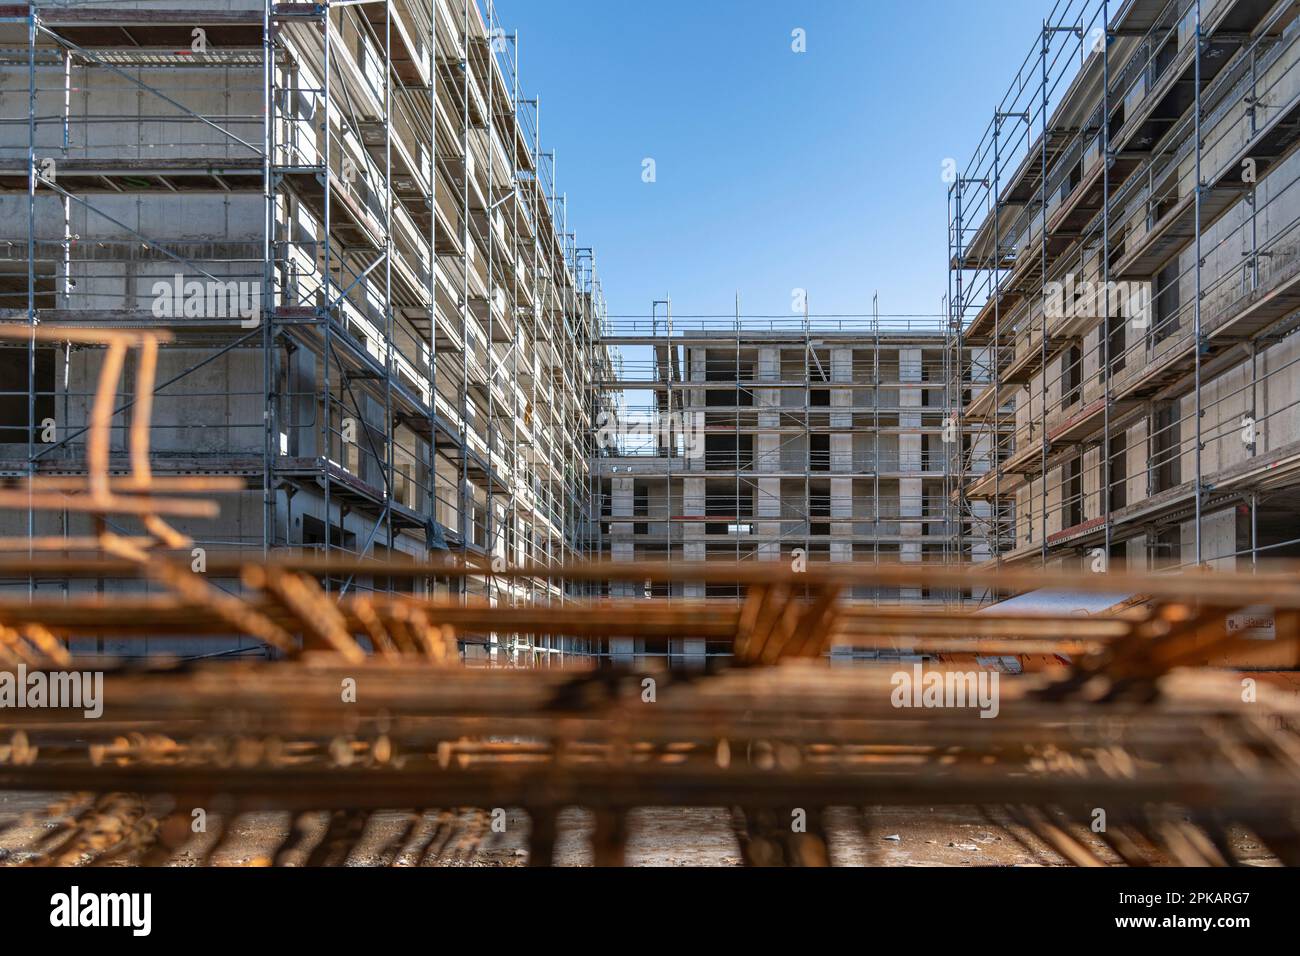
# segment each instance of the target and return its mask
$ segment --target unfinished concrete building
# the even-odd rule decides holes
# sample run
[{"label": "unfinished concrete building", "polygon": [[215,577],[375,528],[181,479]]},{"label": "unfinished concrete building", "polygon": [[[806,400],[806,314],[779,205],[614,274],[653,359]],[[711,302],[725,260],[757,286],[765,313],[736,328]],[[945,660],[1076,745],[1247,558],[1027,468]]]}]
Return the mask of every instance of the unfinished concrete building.
[{"label": "unfinished concrete building", "polygon": [[950,341],[956,357],[951,395],[962,425],[958,505],[965,516],[985,515],[984,533],[963,535],[957,546],[964,560],[1102,568],[1119,560],[1135,567],[1209,565],[1222,569],[1300,553],[1300,320],[1300,23],[1294,3],[1267,0],[1059,0],[992,116],[984,139],[950,187]]},{"label": "unfinished concrete building", "polygon": [[[947,396],[949,355],[941,323],[919,319],[728,318],[674,317],[667,301],[656,303],[648,318],[610,320],[603,341],[614,353],[614,379],[604,383],[618,398],[599,421],[600,553],[613,560],[706,561],[948,562],[954,559],[948,443],[956,439]],[[944,600],[947,595],[928,588],[876,589],[862,587],[851,598],[879,604]],[[736,597],[737,588],[682,583],[658,585],[647,593],[727,599]],[[677,657],[705,654],[703,642],[648,647],[641,642],[614,652]]]},{"label": "unfinished concrete building", "polygon": [[[445,552],[485,562],[559,564],[588,550],[591,377],[604,374],[598,335],[603,306],[592,250],[578,248],[538,134],[538,105],[519,90],[517,43],[478,0],[416,0],[332,5],[254,0],[148,0],[107,4],[69,1],[0,7],[0,294],[6,322],[163,329],[173,338],[160,357],[151,436],[154,475],[239,475],[245,490],[220,496],[221,519],[181,523],[201,549],[309,550],[324,554],[436,556]],[[83,474],[86,413],[103,350],[32,344],[0,350],[0,468],[10,476]],[[454,588],[502,602],[563,600],[559,585],[543,580],[507,582],[480,576]],[[9,535],[84,535],[75,517],[0,514]],[[406,587],[406,583],[358,576],[324,582],[329,590]],[[114,468],[120,464],[133,404],[123,396],[115,423]],[[10,582],[51,595],[71,586],[56,580]],[[559,650],[545,638],[510,652],[548,654]]]}]

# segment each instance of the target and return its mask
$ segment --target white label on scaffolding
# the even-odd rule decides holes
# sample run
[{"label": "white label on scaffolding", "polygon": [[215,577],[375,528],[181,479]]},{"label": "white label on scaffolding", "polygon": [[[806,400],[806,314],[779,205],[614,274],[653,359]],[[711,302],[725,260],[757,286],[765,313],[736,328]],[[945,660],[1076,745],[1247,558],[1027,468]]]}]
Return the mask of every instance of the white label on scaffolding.
[{"label": "white label on scaffolding", "polygon": [[1263,607],[1253,607],[1242,610],[1228,617],[1226,624],[1227,633],[1249,639],[1268,640],[1276,640],[1276,629],[1275,616],[1271,608]]}]

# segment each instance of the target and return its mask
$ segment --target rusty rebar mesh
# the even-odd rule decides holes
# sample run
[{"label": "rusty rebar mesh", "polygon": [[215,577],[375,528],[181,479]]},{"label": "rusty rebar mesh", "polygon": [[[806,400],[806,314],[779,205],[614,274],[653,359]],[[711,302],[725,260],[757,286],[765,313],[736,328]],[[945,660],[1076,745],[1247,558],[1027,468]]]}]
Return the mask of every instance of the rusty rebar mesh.
[{"label": "rusty rebar mesh", "polygon": [[[1293,565],[1261,566],[1255,574],[973,570],[962,566],[744,563],[605,563],[504,569],[472,564],[215,555],[199,569],[189,562],[188,540],[159,516],[203,516],[214,504],[183,496],[221,490],[201,480],[163,483],[149,474],[147,409],[131,430],[131,475],[110,476],[106,455],[112,398],[127,350],[140,349],[137,387],[149,391],[158,338],[148,333],[75,332],[109,349],[91,419],[86,479],[32,477],[0,493],[0,506],[80,511],[93,519],[93,537],[0,541],[0,579],[113,580],[112,593],[60,597],[0,594],[0,677],[17,694],[19,674],[52,687],[73,673],[103,672],[102,714],[88,719],[84,707],[15,706],[0,695],[0,790],[34,795],[37,808],[0,824],[7,862],[27,865],[162,864],[182,853],[203,864],[218,856],[246,813],[284,814],[278,845],[243,861],[255,865],[342,865],[364,841],[372,862],[406,865],[471,859],[510,807],[527,811],[529,863],[554,861],[561,814],[578,805],[592,811],[591,854],[597,864],[623,863],[634,809],[721,807],[729,815],[743,862],[754,865],[827,865],[829,818],[844,808],[974,806],[1016,840],[1035,841],[1073,865],[1245,862],[1230,833],[1246,830],[1281,864],[1300,864],[1300,701],[1291,682],[1300,660],[1300,571]],[[545,579],[583,585],[718,584],[740,589],[740,601],[610,598],[508,608],[437,596],[439,581],[495,576]],[[1004,596],[1045,588],[1129,597],[1101,614],[957,612],[927,605],[891,608],[857,604],[845,597],[858,587],[937,588]],[[268,659],[189,662],[146,653],[122,661],[70,653],[74,641],[109,637],[177,642],[219,636],[255,641]],[[581,640],[598,651],[583,667],[466,667],[465,648],[539,639]],[[703,640],[713,651],[696,666],[665,667],[612,659],[614,640]],[[433,594],[331,592],[329,583],[362,575],[416,582]],[[1271,621],[1268,641],[1232,622],[1263,608]],[[137,515],[142,534],[112,531],[110,515]],[[835,649],[845,647],[876,662],[838,667]],[[12,335],[67,339],[69,330],[22,327]]]},{"label": "rusty rebar mesh", "polygon": [[[6,709],[0,729],[0,789],[83,794],[51,804],[36,838],[13,855],[26,863],[165,862],[188,837],[194,809],[219,808],[222,819],[258,811],[286,811],[316,827],[293,826],[276,853],[250,863],[343,863],[377,812],[400,811],[411,821],[394,843],[425,842],[416,862],[469,857],[490,830],[480,821],[498,807],[523,807],[529,812],[531,862],[551,860],[557,813],[579,804],[594,811],[593,852],[596,862],[623,861],[630,808],[718,806],[731,810],[743,860],[755,864],[815,865],[829,860],[822,818],[831,807],[974,805],[1043,842],[1072,864],[1103,862],[1079,831],[1097,833],[1115,858],[1125,862],[1232,863],[1229,827],[1246,827],[1281,863],[1297,862],[1300,745],[1294,731],[1300,702],[1260,678],[1255,693],[1244,693],[1241,674],[1197,666],[1204,654],[1222,652],[1222,608],[1163,599],[1096,619],[1029,619],[1034,628],[1059,627],[1059,637],[1033,640],[1094,647],[1071,664],[1001,680],[995,717],[982,717],[978,700],[948,707],[897,706],[896,692],[911,663],[832,667],[821,654],[851,626],[855,645],[871,644],[875,626],[906,621],[914,636],[969,652],[951,614],[850,609],[828,615],[825,601],[791,596],[788,609],[749,613],[765,596],[735,608],[639,602],[637,622],[615,601],[502,614],[404,597],[343,599],[330,620],[304,618],[320,600],[305,575],[294,575],[311,599],[298,610],[286,601],[269,613],[295,640],[281,661],[196,664],[75,662],[105,669],[102,716],[92,721],[70,710]],[[736,654],[704,669],[485,669],[460,666],[456,641],[492,624],[538,632],[618,635],[676,626],[734,644]],[[57,614],[15,599],[0,606],[11,635],[25,635],[36,619],[57,642],[107,628],[144,634],[210,633],[224,618],[159,597],[82,600]],[[417,609],[427,622],[375,655],[362,648],[394,620],[409,622]],[[22,641],[25,666],[54,673],[35,641]],[[918,675],[962,671],[936,651]],[[1007,618],[997,639],[1013,647],[1023,623]],[[1278,641],[1296,641],[1293,626],[1280,610]],[[1104,831],[1088,830],[1100,808],[1109,819]],[[400,847],[385,847],[377,859],[396,861]],[[892,636],[873,641],[881,650],[898,646]]]}]

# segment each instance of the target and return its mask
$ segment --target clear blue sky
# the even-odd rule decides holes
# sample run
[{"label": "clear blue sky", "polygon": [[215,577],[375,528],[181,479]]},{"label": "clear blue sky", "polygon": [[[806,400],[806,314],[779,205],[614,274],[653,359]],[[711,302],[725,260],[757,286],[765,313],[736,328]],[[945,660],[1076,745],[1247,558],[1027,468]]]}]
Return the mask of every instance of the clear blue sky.
[{"label": "clear blue sky", "polygon": [[[542,148],[558,151],[558,188],[569,196],[570,222],[581,244],[594,246],[611,314],[648,314],[651,301],[671,292],[675,313],[730,313],[738,289],[745,314],[790,313],[792,288],[806,288],[815,314],[869,312],[873,290],[879,290],[881,313],[936,313],[946,289],[946,186],[939,177],[943,158],[954,157],[963,168],[1019,64],[1035,42],[1050,0],[539,0],[497,0],[496,14],[507,33],[519,30],[523,95],[540,96]],[[807,53],[793,53],[791,31],[806,30]],[[655,159],[657,182],[642,182],[642,160]]]}]

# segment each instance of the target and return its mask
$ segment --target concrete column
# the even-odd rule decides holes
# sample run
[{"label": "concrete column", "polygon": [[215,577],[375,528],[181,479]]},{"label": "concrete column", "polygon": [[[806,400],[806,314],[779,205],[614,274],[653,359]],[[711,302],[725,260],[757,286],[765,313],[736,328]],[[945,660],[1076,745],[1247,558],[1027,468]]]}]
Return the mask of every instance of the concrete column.
[{"label": "concrete column", "polygon": [[973,386],[983,383],[988,383],[992,381],[992,351],[990,347],[983,347],[971,349],[971,381]]},{"label": "concrete column", "polygon": [[830,437],[830,468],[832,472],[848,473],[855,471],[853,456],[853,433],[832,433]]},{"label": "concrete column", "polygon": [[1147,550],[1148,546],[1147,535],[1143,534],[1130,539],[1125,542],[1125,561],[1127,570],[1142,571],[1147,569]]},{"label": "concrete column", "polygon": [[[704,478],[689,477],[682,480],[682,516],[689,518],[703,517],[706,513],[706,486]],[[688,561],[702,561],[706,560],[705,527],[703,523],[695,521],[683,521],[682,526],[683,548],[683,560]],[[686,582],[683,586],[683,595],[688,598],[704,598],[706,593],[705,585],[701,582]]]},{"label": "concrete column", "polygon": [[757,495],[755,501],[755,515],[760,519],[778,519],[781,513],[780,484],[780,478],[759,478],[757,482],[758,486]]},{"label": "concrete column", "polygon": [[976,475],[987,473],[992,468],[992,447],[991,434],[986,431],[981,431],[972,437],[969,472]]},{"label": "concrete column", "polygon": [[[611,481],[611,516],[615,518],[631,518],[634,514],[634,479],[630,477],[613,477]],[[611,522],[610,529],[612,538],[610,546],[612,561],[631,562],[635,560],[635,546],[630,537],[633,532],[633,524],[629,522]],[[619,663],[632,663],[638,650],[636,638],[610,637],[609,650],[612,660]],[[633,582],[610,582],[610,593],[612,597],[634,597],[638,589]],[[618,540],[620,535],[628,537],[624,540]]]},{"label": "concrete column", "polygon": [[[781,529],[779,518],[781,513],[780,478],[758,478],[755,502],[755,533],[761,539],[779,539]],[[761,560],[774,560],[780,557],[779,541],[774,540],[762,540],[757,551]]]},{"label": "concrete column", "polygon": [[[780,435],[776,431],[764,432],[760,429],[779,427],[780,390],[757,388],[755,392],[758,431],[754,433],[754,471],[759,472],[776,472],[780,470]],[[758,358],[755,376],[757,381],[778,382],[780,375],[780,348],[772,346],[758,348]]]},{"label": "concrete column", "polygon": [[831,349],[831,382],[836,383],[848,383],[853,381],[853,370],[852,365],[854,352],[853,348],[842,347]]},{"label": "concrete column", "polygon": [[[634,489],[635,485],[633,477],[613,477],[611,481],[611,516],[616,519],[623,518],[631,519],[634,514]],[[629,534],[632,532],[631,524],[619,522],[611,525],[611,533]]]},{"label": "concrete column", "polygon": [[[1047,532],[1049,536],[1064,530],[1066,517],[1064,505],[1067,490],[1064,468],[1049,469],[1049,478],[1046,484]],[[1043,490],[1044,486],[1040,484],[1036,501],[1039,509],[1044,506]],[[1035,513],[1035,522],[1041,521],[1042,511],[1037,509]],[[1036,530],[1042,530],[1040,525]]]},{"label": "concrete column", "polygon": [[[1148,422],[1144,419],[1129,428],[1127,435],[1125,456],[1126,500],[1130,505],[1147,498],[1147,470],[1148,466],[1147,447]],[[1145,550],[1142,561],[1129,566],[1141,568],[1145,565]],[[1130,560],[1135,560],[1135,556],[1130,555]]]},{"label": "concrete column", "polygon": [[[691,471],[704,471],[706,463],[704,452],[704,409],[707,403],[707,390],[700,388],[686,390],[684,420],[681,427],[684,431],[685,451],[687,457],[686,468]],[[706,382],[707,350],[703,348],[694,348],[689,350],[689,364],[688,379],[693,382]]]},{"label": "concrete column", "polygon": [[1082,520],[1086,521],[1100,516],[1106,511],[1106,504],[1102,491],[1102,449],[1098,446],[1086,449],[1083,453],[1082,474],[1083,495],[1082,508]]},{"label": "concrete column", "polygon": [[833,520],[850,521],[853,515],[853,480],[849,478],[832,478],[830,482],[830,512]]},{"label": "concrete column", "polygon": [[[776,427],[779,422],[778,410],[780,403],[780,390],[773,388],[755,388],[755,404],[758,409],[758,427]],[[758,349],[758,358],[754,378],[759,382],[777,382],[780,378],[780,347],[766,346]]]},{"label": "concrete column", "polygon": [[[972,562],[978,563],[992,557],[992,549],[991,540],[987,537],[973,537],[971,548]],[[970,508],[972,515],[986,524],[992,511],[989,501],[970,501]]]},{"label": "concrete column", "polygon": [[[829,416],[829,424],[832,431],[830,438],[830,469],[835,472],[850,472],[855,470],[853,459],[853,414],[851,410],[855,393],[851,388],[831,389],[830,398],[832,410]],[[831,366],[830,371],[832,382],[847,383],[853,381],[853,348],[836,348],[831,351]]]},{"label": "concrete column", "polygon": [[[1201,524],[1202,558],[1213,570],[1232,571],[1238,566],[1235,557],[1237,534],[1237,520],[1235,509],[1231,508],[1209,514],[1203,514]],[[1181,559],[1183,564],[1189,566],[1196,561],[1195,536],[1195,521],[1187,521],[1182,524],[1181,535]]]},{"label": "concrete column", "polygon": [[[687,477],[682,479],[681,515],[688,517],[703,517],[706,513],[706,486],[704,477]],[[699,537],[703,535],[703,527],[697,523],[686,523],[683,532],[683,538]]]},{"label": "concrete column", "polygon": [[[900,542],[900,562],[921,562],[922,556],[921,538],[923,526],[920,520],[909,521],[905,519],[923,517],[922,501],[923,487],[922,480],[918,477],[899,479],[899,492],[900,536],[919,540]],[[920,429],[922,423],[921,408],[924,391],[907,383],[921,383],[921,349],[899,349],[899,380],[903,384],[899,391],[899,404],[901,409],[918,409],[914,411],[899,411],[899,427]],[[922,472],[922,436],[919,432],[912,434],[899,434],[899,472]],[[920,601],[921,589],[905,588],[899,592],[903,601]]]},{"label": "concrete column", "polygon": [[853,480],[849,478],[832,478],[830,482],[830,509],[832,520],[830,527],[832,538],[829,548],[829,557],[832,562],[850,562],[853,558],[853,548],[851,538],[853,530]]},{"label": "concrete column", "polygon": [[[706,643],[703,639],[693,638],[671,639],[669,643],[670,655],[673,659],[682,659],[688,667],[703,668],[706,658]],[[683,558],[687,561],[706,561],[706,544],[703,540],[683,542]],[[689,599],[703,599],[706,595],[706,586],[701,582],[686,582],[684,586],[684,596]]]},{"label": "concrete column", "polygon": [[[836,348],[831,351],[831,382],[836,383],[853,383],[853,364],[854,350],[850,348]],[[840,408],[849,409],[854,405],[854,390],[849,388],[831,389],[831,403],[832,409]],[[852,411],[839,412],[832,411],[830,418],[831,428],[852,428]]]}]

